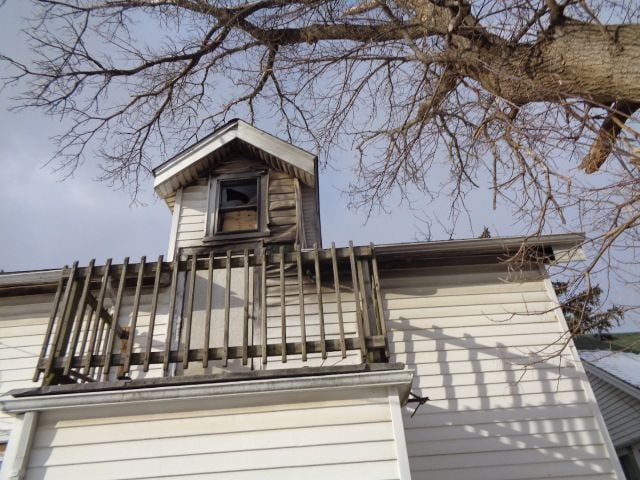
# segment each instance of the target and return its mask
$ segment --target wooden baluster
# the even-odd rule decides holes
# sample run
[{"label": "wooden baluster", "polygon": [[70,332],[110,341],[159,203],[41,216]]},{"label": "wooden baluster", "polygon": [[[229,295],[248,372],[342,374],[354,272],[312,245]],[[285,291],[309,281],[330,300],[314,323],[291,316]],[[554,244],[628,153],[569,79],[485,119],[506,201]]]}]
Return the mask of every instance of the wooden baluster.
[{"label": "wooden baluster", "polygon": [[115,347],[116,338],[119,322],[119,318],[126,280],[127,269],[128,267],[129,257],[125,257],[124,261],[121,267],[121,273],[116,296],[116,302],[114,308],[114,312],[112,316],[112,323],[105,353],[106,356],[104,366],[103,375],[105,379],[108,379],[112,360],[113,351]]},{"label": "wooden baluster", "polygon": [[203,369],[208,368],[211,324],[211,319],[213,304],[214,271],[214,253],[210,252],[208,261],[207,292],[205,320],[204,340],[203,349]]},{"label": "wooden baluster", "polygon": [[323,303],[321,277],[319,259],[319,254],[317,244],[313,245],[314,266],[316,281],[316,290],[318,306],[318,318],[320,330],[321,353],[323,359],[327,359],[325,332],[325,325],[323,307]]},{"label": "wooden baluster", "polygon": [[263,247],[262,256],[261,288],[261,337],[262,349],[261,353],[262,357],[262,362],[265,366],[267,363],[267,312],[266,291],[267,287],[266,276],[267,275],[266,268],[266,251]]},{"label": "wooden baluster", "polygon": [[46,363],[44,374],[45,382],[47,382],[56,358],[61,352],[61,337],[68,321],[69,312],[72,306],[70,304],[72,297],[72,290],[75,290],[75,279],[78,266],[78,262],[76,260],[72,266],[67,282],[62,303],[62,314],[59,322],[57,322],[52,344],[52,349]]},{"label": "wooden baluster", "polygon": [[242,365],[248,365],[248,338],[249,316],[249,253],[246,248],[244,251],[244,260],[243,264],[244,272],[244,296],[243,319],[243,333],[242,356]]},{"label": "wooden baluster", "polygon": [[365,361],[367,357],[367,353],[366,340],[364,335],[364,331],[360,299],[360,294],[358,284],[358,279],[355,254],[352,240],[349,243],[351,272],[354,296],[356,311],[356,321],[362,361]]},{"label": "wooden baluster", "polygon": [[91,368],[93,354],[96,349],[96,345],[100,346],[100,341],[96,342],[99,325],[100,325],[101,332],[104,327],[104,324],[101,325],[101,315],[104,303],[105,294],[109,281],[112,259],[108,258],[105,264],[99,292],[97,300],[96,308],[94,311],[94,319],[92,323],[91,334],[88,346],[89,350],[85,355],[83,370],[84,375],[88,375]]},{"label": "wooden baluster", "polygon": [[[364,328],[363,330],[365,338],[369,338],[371,335],[371,323],[369,315],[369,303],[367,297],[367,287],[365,283],[365,276],[362,261],[361,259],[356,262],[358,276],[358,280],[360,297],[361,301],[362,311],[362,319]],[[371,357],[367,359],[372,360]]]},{"label": "wooden baluster", "polygon": [[55,322],[60,303],[64,284],[64,271],[62,271],[59,279],[54,297],[52,309],[50,317],[44,337],[43,342],[34,374],[32,378],[33,382],[37,382],[41,372],[41,366],[44,362]]},{"label": "wooden baluster", "polygon": [[127,374],[129,372],[135,337],[138,316],[144,276],[144,270],[146,262],[146,257],[142,256],[140,260],[136,288],[134,295],[134,299],[131,324],[126,348],[122,371],[123,375]]},{"label": "wooden baluster", "polygon": [[144,372],[148,372],[149,368],[152,345],[157,311],[158,298],[163,266],[163,255],[160,255],[156,263],[155,277],[151,303],[151,308],[147,339],[146,342],[144,359],[143,370]]},{"label": "wooden baluster", "polygon": [[191,256],[191,260],[189,282],[189,295],[187,299],[187,312],[186,323],[184,332],[183,353],[183,369],[187,369],[189,362],[190,341],[195,295],[195,289],[197,269],[197,257],[195,254]]},{"label": "wooden baluster", "polygon": [[341,299],[340,284],[335,245],[333,241],[331,247],[331,254],[333,274],[334,284],[334,289],[336,297],[336,301],[338,320],[342,358],[346,358],[346,344],[344,332],[344,327],[342,306]]},{"label": "wooden baluster", "polygon": [[111,324],[106,321],[105,319],[101,319],[98,334],[96,341],[95,349],[100,355],[100,360],[97,366],[94,366],[92,376],[96,379],[100,377],[104,368],[106,360],[106,351],[108,340],[110,336],[110,332]]},{"label": "wooden baluster", "polygon": [[[73,327],[73,331],[69,347],[67,350],[64,364],[63,375],[69,375],[78,340],[86,311],[87,302],[95,260],[93,258],[86,269],[85,279],[79,305],[78,306],[79,310],[75,318],[71,318],[72,324],[75,320]],[[80,352],[81,357],[84,352]]]},{"label": "wooden baluster", "polygon": [[284,247],[280,246],[279,276],[280,288],[281,325],[281,359],[283,363],[287,363],[286,341],[287,343],[286,322],[286,289],[284,273]]},{"label": "wooden baluster", "polygon": [[231,282],[231,250],[227,250],[226,257],[226,278],[225,287],[224,320],[223,354],[222,355],[222,366],[227,368],[228,360],[229,338],[230,312]]},{"label": "wooden baluster", "polygon": [[298,245],[295,252],[296,256],[297,274],[298,293],[299,301],[300,328],[301,330],[301,347],[302,361],[307,362],[306,325],[305,317],[304,294],[304,290],[302,264],[300,246]]},{"label": "wooden baluster", "polygon": [[176,253],[172,266],[172,272],[170,292],[170,301],[168,315],[167,331],[165,339],[165,345],[163,359],[163,367],[165,372],[167,372],[170,358],[170,353],[171,349],[174,313],[176,302],[179,267],[179,258]]},{"label": "wooden baluster", "polygon": [[389,352],[387,342],[387,334],[386,327],[380,282],[378,267],[373,244],[371,244],[372,256],[373,284],[373,288],[376,301],[378,325],[380,334],[385,338],[385,358],[389,359]]}]

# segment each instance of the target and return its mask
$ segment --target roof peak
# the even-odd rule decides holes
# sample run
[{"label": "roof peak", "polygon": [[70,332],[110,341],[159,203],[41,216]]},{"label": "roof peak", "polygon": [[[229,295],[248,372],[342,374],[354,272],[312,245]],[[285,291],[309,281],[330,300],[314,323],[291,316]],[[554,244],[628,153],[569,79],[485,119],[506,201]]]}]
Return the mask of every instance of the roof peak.
[{"label": "roof peak", "polygon": [[170,159],[153,169],[155,191],[160,197],[164,198],[194,180],[210,166],[223,161],[234,147],[234,142],[239,142],[245,146],[250,155],[254,155],[266,163],[272,168],[285,171],[300,179],[304,183],[310,186],[314,186],[317,169],[317,157],[310,153],[246,122],[240,119],[233,119],[215,130],[201,140],[190,146]]}]

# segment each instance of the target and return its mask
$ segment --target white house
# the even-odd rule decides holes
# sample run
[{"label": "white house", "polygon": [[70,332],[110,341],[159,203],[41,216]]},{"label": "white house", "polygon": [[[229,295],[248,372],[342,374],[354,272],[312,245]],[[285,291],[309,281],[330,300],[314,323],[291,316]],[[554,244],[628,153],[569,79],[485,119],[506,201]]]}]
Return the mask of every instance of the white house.
[{"label": "white house", "polygon": [[640,480],[640,355],[631,352],[596,350],[583,350],[579,352],[591,384],[611,438],[628,480]]},{"label": "white house", "polygon": [[[547,236],[534,239],[506,238],[358,246],[322,245],[316,157],[242,122],[232,121],[155,170],[155,190],[174,213],[167,257],[66,267],[56,270],[0,274],[0,423],[7,447],[1,477],[15,479],[140,479],[144,478],[225,479],[303,478],[404,479],[618,479],[624,478],[584,371],[571,341],[567,341],[566,326],[545,269],[549,263],[566,260],[583,239],[578,235]],[[518,263],[503,261],[517,253]]]}]

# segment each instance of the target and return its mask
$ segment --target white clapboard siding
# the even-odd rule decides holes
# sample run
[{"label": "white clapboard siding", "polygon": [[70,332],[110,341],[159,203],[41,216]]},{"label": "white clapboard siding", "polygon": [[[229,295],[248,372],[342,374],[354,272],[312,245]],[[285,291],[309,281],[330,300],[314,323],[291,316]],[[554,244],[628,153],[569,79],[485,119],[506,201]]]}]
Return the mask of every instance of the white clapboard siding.
[{"label": "white clapboard siding", "polygon": [[119,406],[101,408],[99,413],[84,416],[62,412],[50,412],[42,415],[34,438],[26,480],[83,478],[102,479],[182,478],[251,479],[257,478],[326,479],[328,474],[338,478],[399,479],[397,457],[389,403],[386,397],[344,398],[331,401],[320,401],[202,410],[184,410],[141,412],[139,408],[126,415]]},{"label": "white clapboard siding", "polygon": [[177,224],[176,243],[176,251],[182,248],[202,245],[202,240],[205,234],[208,208],[208,184],[201,182],[200,183],[188,186],[183,189],[180,207],[180,212],[176,212],[179,216]]},{"label": "white clapboard siding", "polygon": [[640,433],[640,400],[631,396],[595,375],[587,372],[592,387],[609,432],[612,441],[616,447],[629,444],[629,442],[636,441]]},{"label": "white clapboard siding", "polygon": [[[0,298],[0,396],[11,390],[21,388],[32,388],[36,386],[32,379],[51,312],[53,294],[42,294],[16,297],[8,297]],[[0,412],[0,433],[11,430],[13,423],[12,417]]]},{"label": "white clapboard siding", "polygon": [[413,392],[431,399],[411,417],[416,404],[405,407],[404,423],[413,479],[470,479],[477,480],[559,478],[614,478],[614,470],[585,388],[584,378],[568,350],[559,352],[566,338],[553,303],[538,272],[526,272],[514,277],[499,267],[438,267],[388,275],[382,277],[383,300],[392,361],[402,362],[415,372]]}]

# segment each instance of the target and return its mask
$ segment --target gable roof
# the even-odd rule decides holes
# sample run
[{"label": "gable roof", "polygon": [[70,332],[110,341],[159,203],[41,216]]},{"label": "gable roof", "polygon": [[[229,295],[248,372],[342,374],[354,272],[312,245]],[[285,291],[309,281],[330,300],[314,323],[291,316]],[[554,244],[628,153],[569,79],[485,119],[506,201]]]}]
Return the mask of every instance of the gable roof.
[{"label": "gable roof", "polygon": [[154,181],[154,189],[161,198],[166,198],[180,188],[185,186],[197,179],[200,174],[220,162],[230,153],[235,152],[244,153],[260,160],[272,168],[286,172],[309,186],[314,186],[317,168],[317,156],[273,136],[237,118],[226,124],[180,153],[153,169]]},{"label": "gable roof", "polygon": [[640,355],[634,353],[615,351],[606,351],[602,350],[592,351],[581,350],[579,353],[581,358],[585,363],[585,368],[591,373],[640,400]]}]

